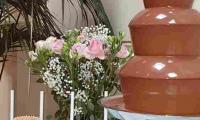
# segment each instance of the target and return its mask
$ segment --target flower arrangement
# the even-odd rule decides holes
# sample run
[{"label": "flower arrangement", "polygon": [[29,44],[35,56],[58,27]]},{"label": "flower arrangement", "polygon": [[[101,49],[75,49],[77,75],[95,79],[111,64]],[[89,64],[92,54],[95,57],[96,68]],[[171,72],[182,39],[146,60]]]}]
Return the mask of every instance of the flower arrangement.
[{"label": "flower arrangement", "polygon": [[54,37],[50,37],[45,40],[38,41],[35,45],[36,47],[35,51],[29,51],[29,58],[27,63],[35,74],[39,74],[41,77],[41,79],[37,81],[45,84],[52,89],[52,93],[54,96],[55,101],[59,104],[59,109],[55,116],[57,118],[62,120],[66,120],[69,116],[69,105],[70,101],[69,97],[71,91],[75,91],[75,118],[82,120],[101,120],[103,117],[103,111],[102,107],[98,104],[98,100],[103,97],[104,91],[107,91],[111,95],[115,94],[119,89],[118,77],[116,74],[117,69],[128,60],[131,55],[131,51],[123,42],[124,34],[119,32],[119,36],[109,36],[109,29],[102,25],[97,25],[99,26],[85,27],[80,30],[74,29],[76,30],[69,31],[59,39]]}]

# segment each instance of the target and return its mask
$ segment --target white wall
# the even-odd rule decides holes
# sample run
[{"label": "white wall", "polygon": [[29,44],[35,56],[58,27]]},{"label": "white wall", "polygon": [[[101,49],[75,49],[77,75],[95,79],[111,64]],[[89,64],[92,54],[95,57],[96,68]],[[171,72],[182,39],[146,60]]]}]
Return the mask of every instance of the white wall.
[{"label": "white wall", "polygon": [[[45,118],[46,116],[47,115],[54,115],[54,114],[58,108],[57,104],[54,101],[52,96],[51,95],[50,90],[47,86],[40,84],[36,82],[37,78],[33,76],[32,76],[30,88],[30,92],[28,95],[28,74],[29,76],[28,68],[25,64],[25,60],[27,55],[26,56],[24,52],[16,52],[9,54],[8,59],[8,60],[5,65],[5,67],[2,78],[0,82],[0,120],[9,120],[9,114],[10,108],[9,110],[10,104],[10,90],[15,90],[15,116],[30,115],[40,116],[39,115],[39,93],[41,90],[46,92],[45,93],[44,116]],[[0,63],[0,70],[2,66],[2,63]]]},{"label": "white wall", "polygon": [[[45,85],[36,82],[36,81],[38,78],[38,76],[36,76],[32,75],[30,81],[31,79],[31,83],[29,87],[28,83],[29,85],[29,73],[28,68],[25,64],[25,61],[23,61],[27,58],[27,54],[24,52],[17,52],[17,69],[18,67],[17,76],[17,81],[16,86],[18,87],[14,90],[16,90],[16,97],[15,101],[16,105],[15,112],[15,116],[19,116],[30,115],[39,116],[39,95],[40,91],[44,91],[45,92],[44,111],[44,117],[46,117],[48,115],[54,115],[54,114],[58,108],[57,104],[54,101],[49,88]],[[30,90],[29,88],[30,86]]]},{"label": "white wall", "polygon": [[135,14],[144,9],[143,6],[142,0],[102,0],[103,3],[106,11],[109,17],[111,23],[116,34],[121,31],[127,32],[126,33],[126,40],[129,40],[129,36],[128,25],[130,21],[133,17]]},{"label": "white wall", "polygon": [[[122,31],[126,32],[126,40],[130,40],[129,29],[128,30],[128,25],[130,21],[133,17],[134,16],[140,11],[144,9],[143,2],[143,0],[102,0],[103,3],[106,11],[108,15],[112,25],[115,32],[116,33]],[[194,9],[200,10],[200,0],[195,0],[194,6]]]},{"label": "white wall", "polygon": [[[9,53],[8,60],[10,61],[6,62],[2,78],[0,82],[0,120],[9,120],[9,113],[10,109],[9,111],[10,99],[10,90],[14,89],[16,88],[15,83],[16,85],[16,74],[17,66],[16,68],[17,63],[16,62],[17,58],[16,57],[16,53],[11,53],[10,55]],[[2,66],[2,63],[0,63],[0,70]]]}]

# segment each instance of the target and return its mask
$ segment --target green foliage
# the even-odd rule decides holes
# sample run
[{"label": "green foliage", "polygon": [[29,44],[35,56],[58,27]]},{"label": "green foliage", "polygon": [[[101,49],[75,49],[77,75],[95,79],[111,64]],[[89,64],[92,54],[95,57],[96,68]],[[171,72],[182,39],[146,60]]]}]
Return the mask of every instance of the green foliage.
[{"label": "green foliage", "polygon": [[[46,67],[47,66],[47,62],[49,58],[53,53],[48,50],[42,49],[44,50],[40,50],[39,54],[38,52],[37,60],[33,62],[32,61],[30,58],[26,60],[26,64],[31,67],[32,73],[37,74],[35,75],[40,75],[41,73],[42,68]],[[42,79],[38,80],[38,82],[43,82],[40,80]]]}]

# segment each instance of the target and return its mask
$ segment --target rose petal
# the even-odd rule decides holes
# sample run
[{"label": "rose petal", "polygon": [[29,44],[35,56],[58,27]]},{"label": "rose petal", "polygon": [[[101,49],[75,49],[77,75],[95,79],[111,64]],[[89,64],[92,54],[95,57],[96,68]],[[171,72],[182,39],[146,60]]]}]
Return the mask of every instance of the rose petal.
[{"label": "rose petal", "polygon": [[128,48],[124,45],[122,45],[121,50],[115,55],[120,58],[124,58],[128,57],[130,53],[129,54]]}]

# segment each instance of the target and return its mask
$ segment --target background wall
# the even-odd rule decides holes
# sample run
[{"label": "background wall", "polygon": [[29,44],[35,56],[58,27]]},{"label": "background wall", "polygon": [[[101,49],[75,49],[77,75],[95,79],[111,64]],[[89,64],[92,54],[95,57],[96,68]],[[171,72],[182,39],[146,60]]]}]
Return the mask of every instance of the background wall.
[{"label": "background wall", "polygon": [[[114,30],[116,34],[121,31],[124,31],[126,34],[126,40],[130,40],[130,38],[128,26],[129,23],[133,17],[134,16],[139,12],[144,9],[143,2],[143,0],[102,0],[103,3],[106,11],[108,15]],[[193,8],[199,10],[200,12],[200,0],[195,0],[195,2]]]},{"label": "background wall", "polygon": [[[56,21],[57,23],[63,31],[66,31],[70,29],[79,28],[86,25],[86,20],[85,22],[81,15],[81,10],[78,3],[78,0],[72,0],[73,5],[67,0],[65,0],[64,4],[62,4],[62,0],[49,0],[48,3],[47,3],[50,10],[53,15],[56,16],[57,21]],[[94,23],[92,17],[90,16],[92,16],[88,11],[88,16],[89,24],[93,25],[92,24]],[[62,13],[62,8],[64,5],[64,13]],[[64,19],[62,19],[62,14],[64,14]],[[87,13],[87,10],[86,11]],[[65,21],[62,21],[63,20]]]},{"label": "background wall", "polygon": [[[116,34],[121,31],[127,32],[126,33],[126,40],[130,40],[129,30],[128,29],[128,25],[131,19],[140,11],[144,9],[143,2],[143,0],[102,0],[102,2],[104,6],[109,18],[114,30]],[[65,30],[77,27],[83,26],[81,19],[80,9],[76,9],[78,10],[79,21],[78,19],[78,25],[75,25],[75,19],[76,13],[74,8],[72,7],[69,8],[67,2],[65,4],[66,9],[65,10]],[[61,0],[49,0],[48,4],[50,9],[52,12],[60,22],[61,24],[61,15],[62,17],[61,10]],[[200,12],[200,0],[195,0],[195,2],[193,8],[199,10]],[[75,5],[77,6],[77,3],[76,5],[77,0],[74,0]]]},{"label": "background wall", "polygon": [[[0,120],[9,120],[9,113],[10,97],[10,91],[11,89],[15,89],[16,87],[16,83],[17,81],[16,76],[17,66],[16,61],[17,61],[16,57],[16,53],[11,53],[13,54],[9,54],[8,59],[9,60],[5,65],[4,73],[3,74],[2,78],[0,82]],[[2,64],[0,64],[0,69],[2,66]]]},{"label": "background wall", "polygon": [[[7,62],[5,71],[3,77],[1,82],[0,80],[0,120],[8,120],[9,112],[9,93],[11,89],[15,89],[17,97],[16,98],[16,115],[38,115],[39,109],[39,91],[44,90],[46,94],[45,97],[45,115],[52,114],[56,111],[57,107],[53,100],[49,90],[46,86],[36,83],[36,79],[33,75],[30,88],[30,94],[28,94],[28,69],[25,65],[23,60],[27,57],[23,52],[14,53],[9,59],[9,62]],[[115,32],[123,31],[127,33],[126,40],[130,40],[128,26],[129,22],[135,14],[144,9],[143,5],[142,0],[102,0],[106,11],[108,15]],[[80,9],[77,9],[79,13],[76,13],[74,8],[67,3],[65,3],[65,18],[63,30],[64,31],[85,25],[85,23],[82,23],[82,17],[80,17]],[[57,23],[62,27],[62,14],[61,12],[62,4],[61,0],[49,0],[48,5],[50,9],[55,16],[58,19]],[[194,8],[200,11],[200,0],[195,0]],[[77,6],[76,0],[74,0],[75,6]],[[77,15],[79,16],[76,22]],[[92,24],[93,24],[92,19],[90,19]],[[11,57],[16,56],[18,57]]]},{"label": "background wall", "polygon": [[56,102],[55,104],[53,98],[51,95],[50,91],[46,85],[40,84],[35,81],[38,79],[38,76],[31,75],[31,77],[30,82],[31,80],[30,86],[28,85],[29,83],[29,70],[27,66],[25,65],[25,61],[27,57],[27,54],[24,52],[17,52],[17,81],[16,86],[17,86],[15,90],[16,90],[15,109],[15,116],[30,115],[39,116],[39,107],[40,91],[44,91],[45,92],[44,109],[44,116],[51,115],[52,115],[56,112],[57,108]]},{"label": "background wall", "polygon": [[[2,78],[0,82],[0,120],[9,120],[10,102],[10,90],[15,90],[15,116],[28,115],[33,115],[38,116],[39,114],[39,93],[41,90],[46,92],[45,93],[44,116],[49,115],[53,115],[57,109],[57,105],[55,104],[50,92],[50,90],[44,85],[40,84],[36,82],[37,78],[36,76],[31,76],[31,79],[30,92],[28,92],[28,85],[29,73],[28,68],[25,64],[25,60],[27,55],[25,52],[15,52],[10,54],[9,53],[8,60],[5,65],[5,67]],[[0,69],[2,66],[2,64],[0,64]]]}]

